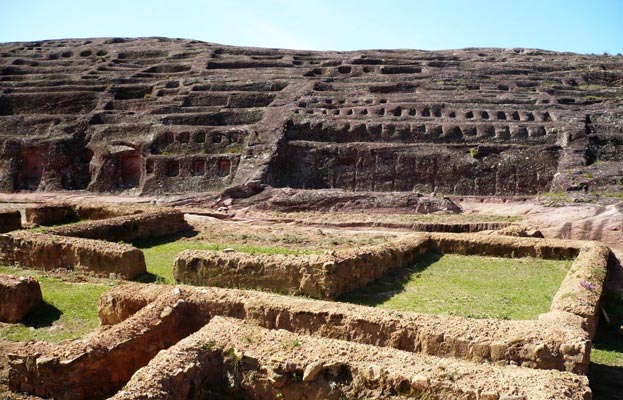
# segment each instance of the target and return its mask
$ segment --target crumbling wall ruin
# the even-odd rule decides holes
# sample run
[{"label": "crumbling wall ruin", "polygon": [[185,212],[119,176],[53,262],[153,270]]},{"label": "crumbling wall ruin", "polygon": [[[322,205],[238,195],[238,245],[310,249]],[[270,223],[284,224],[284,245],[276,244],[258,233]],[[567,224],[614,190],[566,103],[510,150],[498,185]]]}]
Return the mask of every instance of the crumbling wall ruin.
[{"label": "crumbling wall ruin", "polygon": [[[610,250],[595,242],[574,242],[513,237],[434,233],[421,234],[402,243],[408,255],[425,244],[441,251],[502,256],[529,255],[550,258],[577,256],[552,305],[551,311],[532,321],[485,320],[390,311],[359,306],[292,298],[266,293],[214,288],[176,287],[163,291],[161,286],[121,286],[102,296],[100,303],[100,318],[102,323],[115,324],[113,328],[102,331],[85,342],[74,342],[70,348],[38,343],[35,349],[30,347],[11,357],[10,387],[14,390],[21,390],[59,398],[84,398],[86,381],[90,395],[109,395],[120,389],[140,366],[146,365],[157,352],[170,346],[207,323],[216,315],[237,318],[273,330],[283,329],[301,335],[330,338],[447,358],[456,358],[478,362],[492,362],[499,365],[520,365],[524,368],[557,370],[584,373],[588,366],[591,340],[593,333]],[[141,347],[146,337],[152,345],[138,356],[134,349]],[[99,376],[113,376],[93,386],[91,374]],[[166,375],[166,367],[158,367],[160,355],[153,364]],[[136,391],[130,390],[117,396],[138,395]],[[130,387],[142,385],[137,377]],[[198,373],[207,373],[211,368],[199,368]],[[208,351],[211,346],[203,343],[202,350]],[[124,364],[123,359],[134,360]],[[309,362],[302,369],[304,374]]]},{"label": "crumbling wall ruin", "polygon": [[[185,251],[179,254],[175,261],[174,276],[177,281],[190,284],[254,289],[258,287],[286,294],[299,294],[322,299],[332,299],[372,282],[391,270],[411,265],[419,255],[431,250],[443,253],[456,253],[466,255],[484,255],[502,257],[535,257],[549,259],[576,259],[562,286],[569,288],[564,291],[583,294],[579,300],[568,294],[558,296],[565,305],[557,305],[557,310],[572,311],[586,319],[587,328],[593,335],[596,328],[597,309],[607,268],[609,249],[602,245],[589,242],[514,237],[498,235],[481,235],[434,233],[420,233],[389,244],[349,251],[336,251],[329,254],[302,256],[280,255],[250,255],[235,252]],[[583,292],[581,282],[595,289]]]},{"label": "crumbling wall ruin", "polygon": [[587,379],[567,372],[537,371],[523,368],[507,369],[485,364],[476,364],[403,352],[387,348],[378,348],[355,343],[329,339],[321,339],[280,330],[263,329],[237,320],[215,317],[203,328],[166,351],[159,353],[148,365],[137,372],[126,386],[113,399],[145,399],[158,397],[173,393],[180,397],[194,399],[231,396],[298,399],[381,398],[388,394],[416,398],[443,399],[452,398],[471,399],[512,398],[549,399],[553,398],[586,399],[590,394]]},{"label": "crumbling wall ruin", "polygon": [[27,222],[34,225],[45,226],[73,222],[78,220],[78,216],[72,206],[68,204],[45,204],[41,205],[31,206],[25,209],[25,217]]},{"label": "crumbling wall ruin", "polygon": [[289,294],[295,294],[325,299],[332,299],[372,282],[392,270],[412,265],[416,259],[426,251],[427,237],[414,237],[409,240],[350,251],[337,252],[332,255],[293,256],[285,255],[250,255],[232,252],[186,251],[179,254],[175,261],[174,270],[174,278],[180,282],[197,285],[220,286],[247,288],[259,287],[266,290]]},{"label": "crumbling wall ruin", "polygon": [[[21,231],[0,236],[0,262],[36,269],[53,270],[58,268],[88,272],[101,276],[112,276],[125,279],[133,279],[147,272],[143,251],[120,241],[130,242],[138,239],[170,235],[189,229],[182,212],[170,209],[144,210],[123,207],[113,210],[94,211],[92,207],[82,207],[66,205],[29,207],[25,212],[31,223],[44,225],[70,221],[82,217],[104,217],[103,219],[82,221],[77,223],[47,229],[45,233],[28,231]],[[125,215],[105,218],[120,213]]]},{"label": "crumbling wall ruin", "polygon": [[47,270],[64,269],[89,272],[101,276],[109,277],[112,273],[117,277],[125,279],[133,279],[146,272],[146,267],[143,253],[131,245],[105,242],[97,240],[61,236],[57,235],[22,231],[18,232],[0,235],[0,262],[4,264],[17,265],[27,268]]},{"label": "crumbling wall ruin", "polygon": [[195,315],[189,311],[188,305],[177,302],[178,297],[168,296],[140,310],[132,319],[90,336],[87,341],[74,341],[67,347],[41,342],[36,343],[18,354],[10,355],[9,385],[11,390],[27,392],[42,397],[66,399],[106,398],[121,388],[138,368],[145,365],[162,349],[167,348],[199,328]]},{"label": "crumbling wall ruin", "polygon": [[42,302],[42,293],[39,284],[35,279],[27,277],[15,277],[8,275],[0,274],[0,322],[4,322],[15,323],[20,321],[32,310]]},{"label": "crumbling wall ruin", "polygon": [[55,228],[49,232],[56,235],[105,240],[115,242],[121,241],[130,242],[140,239],[171,235],[182,231],[189,230],[190,226],[185,222],[183,212],[171,209],[162,209],[158,210],[147,210],[140,213],[97,220],[84,221],[79,223]]},{"label": "crumbling wall ruin", "polygon": [[[598,243],[501,236],[440,233],[417,233],[382,246],[308,256],[252,256],[229,252],[200,257],[201,252],[181,253],[180,272],[191,276],[204,267],[202,263],[215,261],[205,282],[284,291],[322,297],[347,292],[378,278],[391,269],[410,264],[426,251],[513,257],[527,256],[557,259],[575,259],[549,311],[536,320],[516,321],[452,317],[392,311],[250,291],[205,287],[130,284],[118,286],[100,298],[100,320],[105,326],[82,340],[62,344],[30,343],[10,356],[9,383],[10,389],[58,399],[104,398],[115,394],[116,398],[144,398],[147,394],[170,393],[173,387],[192,396],[290,395],[295,398],[312,393],[333,398],[341,394],[378,397],[389,390],[390,396],[427,395],[434,399],[461,396],[468,398],[498,398],[511,394],[533,399],[549,395],[572,399],[589,397],[584,374],[587,369],[610,249]],[[86,239],[37,233],[47,243],[53,239],[121,245]],[[84,232],[112,232],[105,220],[74,224],[97,227]],[[268,355],[278,339],[278,353],[291,361],[281,363]],[[2,240],[22,240],[19,233],[1,235]],[[130,221],[149,213],[144,212],[113,220]],[[315,353],[297,351],[308,344],[320,350]],[[9,243],[1,249],[20,248],[22,244]],[[217,316],[244,320],[244,323],[222,319]],[[188,360],[184,367],[169,369]],[[407,364],[383,362],[394,359]],[[48,254],[49,250],[29,255]]]},{"label": "crumbling wall ruin", "polygon": [[482,320],[389,311],[359,306],[288,297],[266,293],[214,288],[148,286],[133,284],[118,287],[103,295],[100,301],[100,318],[104,322],[117,324],[92,336],[87,341],[76,341],[67,346],[39,343],[25,347],[11,357],[10,388],[57,398],[84,398],[85,393],[97,397],[112,393],[122,387],[138,367],[145,365],[160,350],[172,345],[191,331],[195,331],[218,315],[236,318],[273,330],[286,330],[302,335],[310,335],[320,338],[330,338],[430,355],[468,360],[479,363],[489,361],[498,364],[519,364],[525,368],[554,369],[578,372],[585,371],[588,361],[589,342],[587,333],[580,328],[579,318],[566,313],[552,314],[535,321]]}]

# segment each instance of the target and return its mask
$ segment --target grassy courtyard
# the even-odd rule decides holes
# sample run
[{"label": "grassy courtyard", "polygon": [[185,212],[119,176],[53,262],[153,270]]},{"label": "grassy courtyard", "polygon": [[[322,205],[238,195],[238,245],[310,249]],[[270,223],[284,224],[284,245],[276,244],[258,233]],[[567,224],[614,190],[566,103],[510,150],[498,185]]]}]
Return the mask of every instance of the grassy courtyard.
[{"label": "grassy courtyard", "polygon": [[22,323],[10,325],[0,331],[0,337],[13,341],[38,340],[53,342],[58,342],[65,339],[79,338],[99,325],[98,314],[98,300],[101,294],[119,282],[100,279],[90,279],[86,281],[69,281],[73,278],[72,273],[62,279],[51,276],[42,271],[26,270],[10,267],[0,266],[0,273],[15,275],[32,276],[38,280],[42,291],[44,304],[30,313]]},{"label": "grassy courtyard", "polygon": [[476,318],[519,319],[534,319],[540,314],[548,311],[554,296],[571,265],[571,261],[544,260],[533,258],[504,258],[428,253],[419,259],[413,267],[387,276],[363,288],[343,296],[342,301],[389,309],[435,314],[453,315]]}]

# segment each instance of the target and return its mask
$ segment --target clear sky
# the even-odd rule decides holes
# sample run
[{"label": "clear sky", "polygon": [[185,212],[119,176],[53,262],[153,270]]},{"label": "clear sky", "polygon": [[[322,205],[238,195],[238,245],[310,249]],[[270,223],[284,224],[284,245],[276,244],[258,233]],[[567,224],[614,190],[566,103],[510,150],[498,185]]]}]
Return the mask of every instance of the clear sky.
[{"label": "clear sky", "polygon": [[0,0],[0,42],[63,38],[160,36],[176,38],[188,38],[233,45],[322,50],[347,50],[389,48],[444,49],[471,47],[525,47],[584,53],[623,53],[623,0],[324,0],[74,0]]}]

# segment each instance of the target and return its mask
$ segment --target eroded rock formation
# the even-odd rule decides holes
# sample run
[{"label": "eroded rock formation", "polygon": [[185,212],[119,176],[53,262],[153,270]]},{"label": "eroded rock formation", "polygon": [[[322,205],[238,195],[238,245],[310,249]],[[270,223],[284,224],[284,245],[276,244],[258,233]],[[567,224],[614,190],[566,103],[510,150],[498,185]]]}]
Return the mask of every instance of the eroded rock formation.
[{"label": "eroded rock formation", "polygon": [[437,52],[397,51],[317,52],[231,47],[189,40],[151,39],[121,39],[64,40],[0,44],[0,191],[79,189],[110,192],[168,193],[182,191],[215,191],[252,182],[292,188],[338,188],[357,191],[413,191],[468,195],[521,195],[563,190],[619,191],[623,182],[623,57],[591,56],[523,49],[469,49]]}]

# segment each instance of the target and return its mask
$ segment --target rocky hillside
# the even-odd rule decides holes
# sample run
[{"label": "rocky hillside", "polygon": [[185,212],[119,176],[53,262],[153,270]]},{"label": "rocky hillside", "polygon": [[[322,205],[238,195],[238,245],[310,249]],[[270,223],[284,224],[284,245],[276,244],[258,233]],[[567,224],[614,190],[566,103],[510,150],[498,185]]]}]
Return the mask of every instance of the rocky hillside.
[{"label": "rocky hillside", "polygon": [[526,195],[554,191],[586,191],[619,192],[623,190],[623,58],[519,49],[469,49],[449,51],[377,50],[349,52],[318,52],[232,47],[189,40],[148,38],[120,39],[62,40],[0,44],[0,191],[86,189],[98,192],[158,193],[218,191],[256,181],[276,187],[309,188],[339,188],[358,191],[410,191],[473,195]]}]

